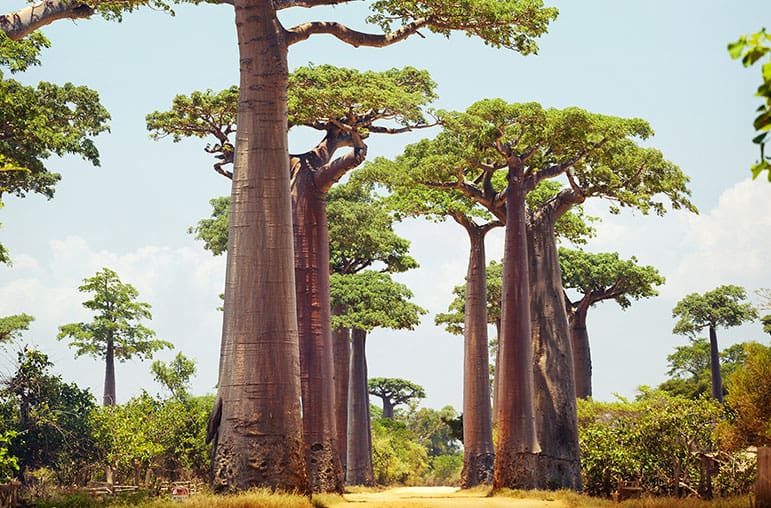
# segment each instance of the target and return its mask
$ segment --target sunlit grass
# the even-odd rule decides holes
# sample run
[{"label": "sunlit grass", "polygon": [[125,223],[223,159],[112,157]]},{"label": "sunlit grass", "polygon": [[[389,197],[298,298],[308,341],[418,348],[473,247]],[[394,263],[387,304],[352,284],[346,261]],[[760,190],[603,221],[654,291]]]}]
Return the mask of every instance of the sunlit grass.
[{"label": "sunlit grass", "polygon": [[567,490],[555,491],[529,491],[502,489],[493,494],[494,496],[551,501],[560,501],[569,508],[608,508],[612,507],[631,508],[747,508],[751,506],[749,496],[742,496],[726,498],[717,498],[710,501],[693,498],[645,497],[638,499],[628,499],[620,503],[607,499],[592,497]]},{"label": "sunlit grass", "polygon": [[307,497],[293,494],[275,493],[267,489],[253,489],[240,494],[226,495],[200,494],[192,496],[183,503],[173,501],[169,498],[149,500],[139,506],[150,508],[179,508],[183,506],[187,508],[320,508],[327,505],[321,504],[316,504]]}]

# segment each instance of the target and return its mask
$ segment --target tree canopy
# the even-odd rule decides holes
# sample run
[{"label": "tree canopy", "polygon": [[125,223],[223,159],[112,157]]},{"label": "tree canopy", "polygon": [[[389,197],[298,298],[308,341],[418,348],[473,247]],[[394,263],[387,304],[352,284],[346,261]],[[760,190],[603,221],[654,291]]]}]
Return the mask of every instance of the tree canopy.
[{"label": "tree canopy", "polygon": [[191,377],[195,375],[196,371],[196,362],[186,357],[183,353],[179,352],[172,361],[167,363],[159,360],[154,361],[151,365],[151,369],[154,379],[168,390],[174,398],[181,401],[189,398],[189,385]]},{"label": "tree canopy", "polygon": [[368,392],[372,395],[379,397],[383,402],[383,418],[393,418],[393,411],[396,406],[409,403],[412,400],[425,398],[425,391],[420,385],[401,378],[386,378],[381,377],[368,379]]},{"label": "tree canopy", "polygon": [[762,98],[765,102],[757,110],[758,114],[754,120],[753,127],[757,132],[752,141],[760,146],[760,160],[751,167],[753,178],[757,178],[764,170],[768,170],[767,177],[771,183],[771,156],[765,156],[765,145],[768,140],[768,135],[771,130],[771,35],[764,29],[758,32],[741,36],[737,41],[728,44],[728,50],[731,57],[735,59],[740,59],[744,67],[749,67],[759,62],[763,62],[761,74],[762,80],[755,95]]},{"label": "tree canopy", "polygon": [[733,327],[757,318],[757,312],[750,303],[745,302],[746,292],[744,288],[734,285],[724,285],[703,294],[692,293],[681,299],[673,309],[672,316],[679,319],[674,327],[673,333],[693,336],[705,328]]},{"label": "tree canopy", "polygon": [[0,318],[0,343],[6,343],[15,340],[24,331],[28,330],[30,324],[34,319],[34,317],[26,314],[19,314]]}]

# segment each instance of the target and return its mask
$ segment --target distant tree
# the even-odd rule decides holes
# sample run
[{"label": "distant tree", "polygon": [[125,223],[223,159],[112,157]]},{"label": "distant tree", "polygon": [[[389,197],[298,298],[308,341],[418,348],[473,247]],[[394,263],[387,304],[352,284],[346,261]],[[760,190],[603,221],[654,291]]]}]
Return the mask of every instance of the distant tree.
[{"label": "distant tree", "polygon": [[631,300],[651,297],[659,293],[653,288],[662,284],[666,281],[653,266],[638,266],[635,256],[628,260],[621,260],[618,253],[590,253],[580,250],[559,248],[559,260],[563,289],[578,291],[578,300],[572,301],[566,291],[565,298],[569,323],[576,383],[576,397],[587,398],[593,394],[591,381],[592,367],[589,340],[586,324],[588,308],[604,300],[615,300],[623,310],[631,306]]},{"label": "distant tree", "polygon": [[26,314],[19,314],[0,318],[0,343],[6,343],[15,340],[24,331],[28,330],[30,324],[34,319],[34,317]]},{"label": "distant tree", "polygon": [[94,320],[90,323],[71,323],[59,327],[58,340],[71,339],[68,346],[76,348],[76,357],[86,355],[106,360],[103,405],[116,405],[115,371],[115,358],[122,362],[131,358],[150,359],[156,351],[166,348],[173,348],[172,344],[166,341],[154,339],[155,332],[142,325],[140,321],[152,318],[149,303],[136,301],[139,292],[131,285],[121,282],[116,272],[104,267],[92,277],[84,279],[84,284],[78,288],[81,293],[93,293],[93,298],[84,302],[83,306],[95,312]]},{"label": "distant tree", "polygon": [[73,481],[73,477],[61,476],[72,463],[88,464],[92,458],[93,446],[89,421],[90,413],[95,406],[94,398],[88,391],[62,381],[61,377],[52,375],[49,370],[53,365],[46,354],[38,350],[26,347],[19,351],[15,373],[4,381],[0,391],[3,401],[10,413],[3,426],[15,433],[8,448],[10,455],[17,458],[19,467],[23,471],[45,467],[55,471],[60,475],[59,480],[65,483]]},{"label": "distant tree", "polygon": [[416,399],[420,399],[425,398],[425,391],[421,386],[407,380],[399,378],[384,378],[370,378],[368,381],[368,393],[381,399],[383,408],[383,418],[388,418],[393,419],[394,415],[394,408],[399,405],[406,404]]},{"label": "distant tree", "polygon": [[746,361],[727,377],[728,393],[726,397],[726,405],[729,409],[730,418],[721,424],[719,435],[726,445],[734,449],[743,449],[749,446],[771,446],[771,347],[754,342],[745,344]]},{"label": "distant tree", "polygon": [[196,362],[186,357],[183,353],[179,352],[171,362],[167,363],[157,360],[152,363],[151,369],[154,379],[165,387],[171,393],[172,397],[180,401],[185,400],[189,398],[189,385],[191,377],[195,375],[196,371]]},{"label": "distant tree", "polygon": [[[692,338],[689,345],[675,347],[675,351],[667,356],[669,378],[658,387],[674,396],[680,396],[695,399],[710,391],[711,378],[710,361],[710,344],[707,338]],[[725,378],[737,368],[743,364],[746,358],[744,344],[735,344],[724,349],[720,354],[721,377]]]},{"label": "distant tree", "polygon": [[[752,141],[760,146],[760,160],[751,167],[753,178],[757,178],[760,173],[771,168],[771,157],[765,155],[764,151],[771,125],[771,36],[764,28],[759,32],[742,36],[736,41],[728,44],[728,50],[731,57],[735,59],[740,58],[744,67],[749,67],[760,61],[766,61],[762,67],[762,84],[757,88],[756,96],[763,98],[766,102],[758,108],[759,115],[754,119],[753,125],[758,134]],[[768,171],[768,179],[771,183],[771,171]]]},{"label": "distant tree", "polygon": [[425,310],[409,301],[413,294],[406,286],[393,281],[388,274],[366,270],[358,273],[343,275],[333,273],[330,279],[330,293],[333,306],[339,305],[343,312],[332,317],[332,327],[351,328],[351,355],[349,376],[347,465],[346,480],[348,484],[369,484],[373,482],[372,463],[372,453],[366,355],[366,334],[374,328],[413,329],[419,322],[421,314],[425,314]]},{"label": "distant tree", "polygon": [[453,407],[448,405],[439,410],[428,408],[416,408],[416,398],[408,403],[408,410],[396,417],[406,423],[408,428],[414,432],[418,442],[426,446],[430,458],[445,455],[452,455],[460,450],[462,434],[456,436],[452,421],[457,421],[459,416]]},{"label": "distant tree", "polygon": [[[755,292],[759,296],[764,300],[758,307],[758,311],[771,311],[771,289],[760,289]],[[766,314],[768,315],[763,315],[760,319],[763,326],[764,332],[771,335],[771,314]]]},{"label": "distant tree", "polygon": [[721,327],[734,327],[757,318],[757,312],[750,304],[745,302],[746,294],[744,288],[733,285],[723,285],[702,295],[695,293],[689,294],[677,303],[672,312],[673,318],[679,318],[672,332],[693,337],[706,327],[709,331],[710,349],[710,360],[712,397],[722,402],[723,394],[716,328]]}]

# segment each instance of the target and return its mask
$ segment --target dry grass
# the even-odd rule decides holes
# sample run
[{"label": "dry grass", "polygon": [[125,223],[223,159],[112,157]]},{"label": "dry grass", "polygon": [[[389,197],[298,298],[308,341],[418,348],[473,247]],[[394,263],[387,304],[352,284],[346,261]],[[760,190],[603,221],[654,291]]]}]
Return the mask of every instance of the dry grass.
[{"label": "dry grass", "polygon": [[313,503],[308,497],[293,494],[275,493],[266,489],[254,489],[238,495],[224,495],[202,494],[192,496],[183,503],[175,502],[169,499],[159,499],[151,500],[139,506],[147,508],[179,508],[183,506],[187,508],[318,508],[326,506]]},{"label": "dry grass", "polygon": [[495,496],[552,501],[560,501],[569,508],[609,508],[613,507],[628,508],[751,508],[750,496],[743,496],[727,498],[719,498],[709,501],[693,498],[687,498],[645,497],[638,499],[628,499],[620,504],[608,499],[590,497],[571,491],[524,491],[504,489],[495,493]]}]

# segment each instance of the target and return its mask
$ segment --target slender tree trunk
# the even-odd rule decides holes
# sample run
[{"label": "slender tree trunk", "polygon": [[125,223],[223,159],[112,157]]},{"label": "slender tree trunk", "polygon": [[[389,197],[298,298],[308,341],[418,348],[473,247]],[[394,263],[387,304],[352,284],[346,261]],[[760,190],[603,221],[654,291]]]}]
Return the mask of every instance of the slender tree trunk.
[{"label": "slender tree trunk", "polygon": [[105,357],[106,362],[103,401],[103,406],[115,406],[116,402],[116,396],[114,354],[114,341],[112,336],[109,336],[107,342],[107,347]]},{"label": "slender tree trunk", "polygon": [[387,397],[381,397],[382,402],[383,406],[382,417],[389,419],[394,419],[394,406],[391,400]]},{"label": "slender tree trunk", "polygon": [[527,236],[525,216],[525,202],[526,190],[519,180],[522,176],[513,174],[514,169],[509,169],[509,182],[506,194],[506,219],[502,300],[502,328],[499,340],[500,360],[496,374],[501,377],[496,412],[498,439],[495,450],[494,488],[532,489],[537,485],[536,472],[539,449],[536,432],[531,339]]},{"label": "slender tree trunk", "polygon": [[501,320],[499,317],[495,323],[497,335],[496,336],[497,346],[495,352],[495,361],[493,379],[493,404],[492,419],[493,427],[497,427],[497,408],[499,405],[499,394],[501,389],[499,385],[500,377],[498,374],[498,367],[500,364],[500,347],[501,325]]},{"label": "slender tree trunk", "polygon": [[350,485],[372,485],[374,481],[371,440],[369,401],[369,396],[367,386],[367,370],[365,346],[366,342],[366,334],[364,330],[353,328],[352,335],[350,365],[348,409],[348,433],[347,456],[346,483]]},{"label": "slender tree trunk", "polygon": [[461,478],[461,487],[468,488],[481,484],[491,484],[493,478],[494,452],[492,435],[488,338],[487,333],[486,262],[484,240],[487,230],[471,224],[465,224],[470,240],[470,253],[466,281],[464,332],[464,380],[463,425],[464,462]]},{"label": "slender tree trunk", "polygon": [[712,388],[712,397],[722,404],[723,402],[722,375],[721,377],[719,352],[715,327],[711,325],[709,326],[710,348],[711,376]]},{"label": "slender tree trunk", "polygon": [[592,364],[589,338],[586,323],[587,308],[582,300],[571,314],[569,320],[569,328],[573,359],[573,364],[575,375],[575,385],[576,397],[586,399],[592,396]]},{"label": "slender tree trunk", "polygon": [[317,492],[343,492],[342,469],[337,442],[335,402],[334,355],[330,321],[329,271],[329,245],[326,209],[326,193],[316,189],[312,171],[304,168],[293,171],[292,194],[295,252],[295,268],[303,413],[303,429],[308,470],[312,491]]},{"label": "slender tree trunk", "polygon": [[543,210],[531,218],[529,225],[528,246],[529,250],[532,341],[537,433],[541,451],[538,470],[539,488],[581,490],[580,453],[572,350],[554,230],[555,219],[550,210]]},{"label": "slender tree trunk", "polygon": [[[334,355],[335,395],[335,406],[337,437],[337,443],[344,478],[347,465],[347,435],[348,401],[350,356],[350,328],[337,328],[332,331]],[[336,308],[331,311],[335,314],[342,313],[342,309]]]},{"label": "slender tree trunk", "polygon": [[270,2],[259,0],[235,0],[235,12],[241,67],[238,125],[231,202],[218,399],[209,425],[209,438],[214,441],[212,472],[213,489],[218,492],[235,491],[257,486],[300,492],[309,492],[303,447],[300,395],[299,347],[298,343],[286,118],[287,50],[284,34]]}]

